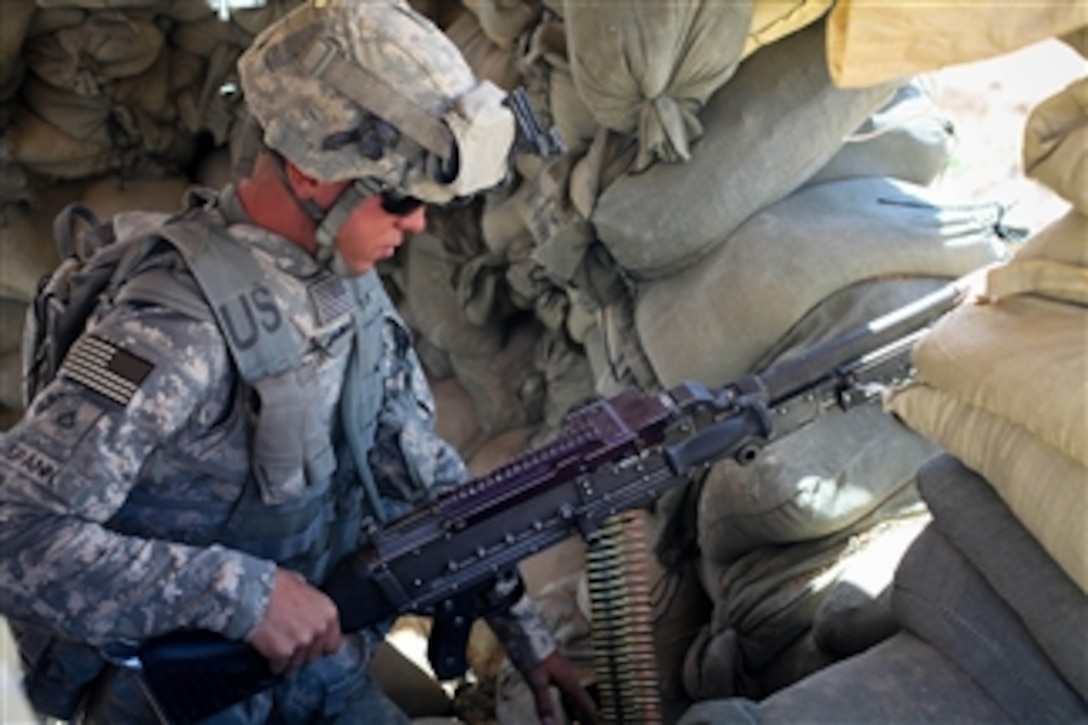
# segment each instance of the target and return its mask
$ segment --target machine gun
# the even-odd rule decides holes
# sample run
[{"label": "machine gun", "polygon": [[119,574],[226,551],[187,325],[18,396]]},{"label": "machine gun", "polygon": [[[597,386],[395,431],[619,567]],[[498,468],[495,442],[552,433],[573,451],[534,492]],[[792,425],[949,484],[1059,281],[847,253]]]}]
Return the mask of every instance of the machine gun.
[{"label": "machine gun", "polygon": [[[343,631],[351,632],[410,612],[434,618],[428,654],[439,679],[463,675],[468,634],[473,621],[496,603],[488,601],[500,579],[516,576],[517,563],[579,532],[590,544],[601,535],[604,523],[619,513],[647,506],[669,489],[687,483],[713,463],[731,456],[742,464],[754,461],[762,445],[811,421],[831,407],[848,408],[877,399],[883,389],[911,375],[910,350],[932,321],[959,302],[963,290],[955,284],[788,360],[714,390],[690,381],[654,395],[627,390],[574,411],[555,440],[447,493],[374,532],[369,544],[342,561],[322,588],[338,606]],[[145,642],[126,662],[138,670],[164,721],[178,723],[202,719],[277,683],[265,659],[250,646],[206,632],[182,631]]]}]

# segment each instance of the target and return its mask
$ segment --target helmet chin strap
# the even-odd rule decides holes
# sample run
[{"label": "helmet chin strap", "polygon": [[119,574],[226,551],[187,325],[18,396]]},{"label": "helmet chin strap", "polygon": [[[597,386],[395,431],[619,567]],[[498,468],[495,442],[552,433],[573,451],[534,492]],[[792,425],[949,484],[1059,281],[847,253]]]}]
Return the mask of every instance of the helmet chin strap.
[{"label": "helmet chin strap", "polygon": [[310,199],[303,199],[297,194],[287,178],[284,159],[276,155],[274,166],[284,188],[298,206],[316,225],[315,237],[317,248],[314,257],[318,264],[338,276],[351,276],[351,272],[336,249],[336,235],[348,218],[367,197],[380,192],[380,186],[372,179],[359,179],[345,188],[329,209],[322,209]]}]

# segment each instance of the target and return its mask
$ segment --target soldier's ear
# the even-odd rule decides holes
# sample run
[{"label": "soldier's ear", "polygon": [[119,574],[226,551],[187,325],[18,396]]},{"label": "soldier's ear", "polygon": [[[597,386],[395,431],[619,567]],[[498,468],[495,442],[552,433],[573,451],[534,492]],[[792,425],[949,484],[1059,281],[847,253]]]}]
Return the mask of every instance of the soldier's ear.
[{"label": "soldier's ear", "polygon": [[308,199],[312,198],[322,189],[326,186],[326,182],[320,180],[307,174],[289,160],[284,159],[284,164],[286,177],[288,181],[292,186],[297,196],[304,199]]}]

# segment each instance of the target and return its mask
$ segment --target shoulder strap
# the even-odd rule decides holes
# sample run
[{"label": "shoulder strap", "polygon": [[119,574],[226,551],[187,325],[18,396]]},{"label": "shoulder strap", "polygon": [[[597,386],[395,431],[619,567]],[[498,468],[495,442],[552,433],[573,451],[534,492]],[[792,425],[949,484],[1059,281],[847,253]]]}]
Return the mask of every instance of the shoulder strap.
[{"label": "shoulder strap", "polygon": [[181,253],[199,285],[232,353],[235,362],[244,380],[251,385],[263,378],[295,368],[301,364],[303,347],[300,337],[275,303],[270,280],[247,247],[228,237],[220,222],[209,220],[209,214],[198,214],[195,219],[188,215],[164,225],[158,233]]}]

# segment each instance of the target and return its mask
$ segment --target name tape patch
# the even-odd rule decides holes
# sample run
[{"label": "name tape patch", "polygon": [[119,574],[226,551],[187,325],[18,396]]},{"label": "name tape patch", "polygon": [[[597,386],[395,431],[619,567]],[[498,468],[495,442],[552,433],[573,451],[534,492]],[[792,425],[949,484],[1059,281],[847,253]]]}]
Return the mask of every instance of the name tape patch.
[{"label": "name tape patch", "polygon": [[148,361],[103,339],[90,335],[83,335],[71,348],[62,366],[61,370],[71,379],[123,406],[129,403],[154,366]]}]

